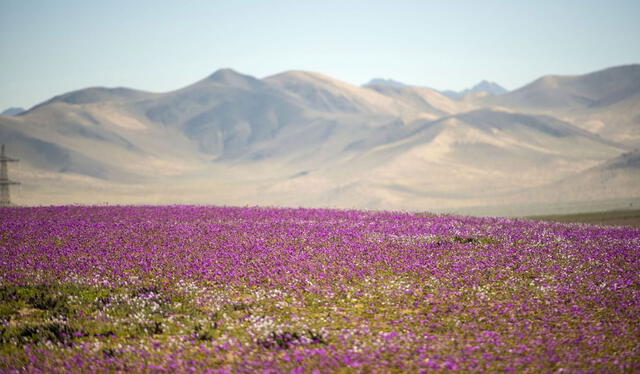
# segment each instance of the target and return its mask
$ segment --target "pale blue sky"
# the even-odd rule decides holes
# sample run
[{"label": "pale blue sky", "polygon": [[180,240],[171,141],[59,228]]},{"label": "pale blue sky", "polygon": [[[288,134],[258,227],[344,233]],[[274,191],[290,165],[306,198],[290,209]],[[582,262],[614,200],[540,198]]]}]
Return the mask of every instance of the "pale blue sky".
[{"label": "pale blue sky", "polygon": [[223,67],[230,67],[243,73],[261,77],[292,69],[317,71],[354,84],[361,84],[375,77],[392,78],[403,82],[443,89],[463,89],[483,79],[495,81],[509,89],[517,88],[544,74],[580,74],[611,66],[640,62],[640,0],[566,0],[522,1],[511,0],[427,1],[374,1],[325,0],[321,1],[268,1],[58,0],[0,0],[0,110],[13,106],[30,107],[57,94],[90,86],[122,86],[160,92],[176,89],[198,80]]}]

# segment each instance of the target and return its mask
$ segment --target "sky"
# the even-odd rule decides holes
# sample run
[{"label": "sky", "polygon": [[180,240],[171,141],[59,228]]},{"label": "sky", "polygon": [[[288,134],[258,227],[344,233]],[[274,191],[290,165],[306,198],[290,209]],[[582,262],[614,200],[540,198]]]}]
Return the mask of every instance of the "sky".
[{"label": "sky", "polygon": [[640,62],[640,0],[547,0],[529,1],[505,0],[431,1],[427,0],[361,1],[338,0],[308,1],[123,0],[0,0],[0,110],[15,106],[27,108],[61,93],[92,86],[127,87],[163,93],[188,85],[209,75],[220,68],[229,68],[260,78],[288,70],[305,70],[319,72],[353,84],[362,84],[376,77],[391,78],[405,83],[442,89],[465,89],[484,79],[497,82],[508,89],[515,89],[547,74],[582,74],[608,67]]}]

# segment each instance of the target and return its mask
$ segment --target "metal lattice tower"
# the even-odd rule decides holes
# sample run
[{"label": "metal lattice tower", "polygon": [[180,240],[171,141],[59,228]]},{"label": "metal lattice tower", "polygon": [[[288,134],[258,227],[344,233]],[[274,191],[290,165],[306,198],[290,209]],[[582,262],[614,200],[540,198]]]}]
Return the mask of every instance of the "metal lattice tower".
[{"label": "metal lattice tower", "polygon": [[0,154],[0,207],[5,206],[11,206],[10,198],[9,185],[17,185],[20,183],[13,181],[9,180],[8,175],[8,169],[7,162],[16,162],[20,160],[14,159],[9,157],[5,155],[5,146],[6,145],[2,144]]}]

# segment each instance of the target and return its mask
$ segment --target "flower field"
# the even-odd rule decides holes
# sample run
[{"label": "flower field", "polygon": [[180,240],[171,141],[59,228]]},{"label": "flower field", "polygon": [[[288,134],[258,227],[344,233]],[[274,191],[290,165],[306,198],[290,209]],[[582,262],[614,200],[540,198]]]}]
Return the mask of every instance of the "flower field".
[{"label": "flower field", "polygon": [[78,207],[0,208],[0,372],[136,372],[287,373],[452,372],[640,372],[640,233],[638,229],[440,215],[334,210],[176,206],[166,207]]}]

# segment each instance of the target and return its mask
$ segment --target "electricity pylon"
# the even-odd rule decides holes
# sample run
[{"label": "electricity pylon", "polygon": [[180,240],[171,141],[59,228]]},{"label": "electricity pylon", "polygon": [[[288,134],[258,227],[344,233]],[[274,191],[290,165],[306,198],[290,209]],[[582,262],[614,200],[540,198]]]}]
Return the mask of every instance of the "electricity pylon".
[{"label": "electricity pylon", "polygon": [[9,180],[8,175],[8,169],[7,162],[16,162],[20,160],[12,158],[5,155],[5,146],[6,145],[2,144],[0,152],[0,207],[5,207],[11,205],[10,198],[9,185],[17,185],[20,183],[13,181]]}]

